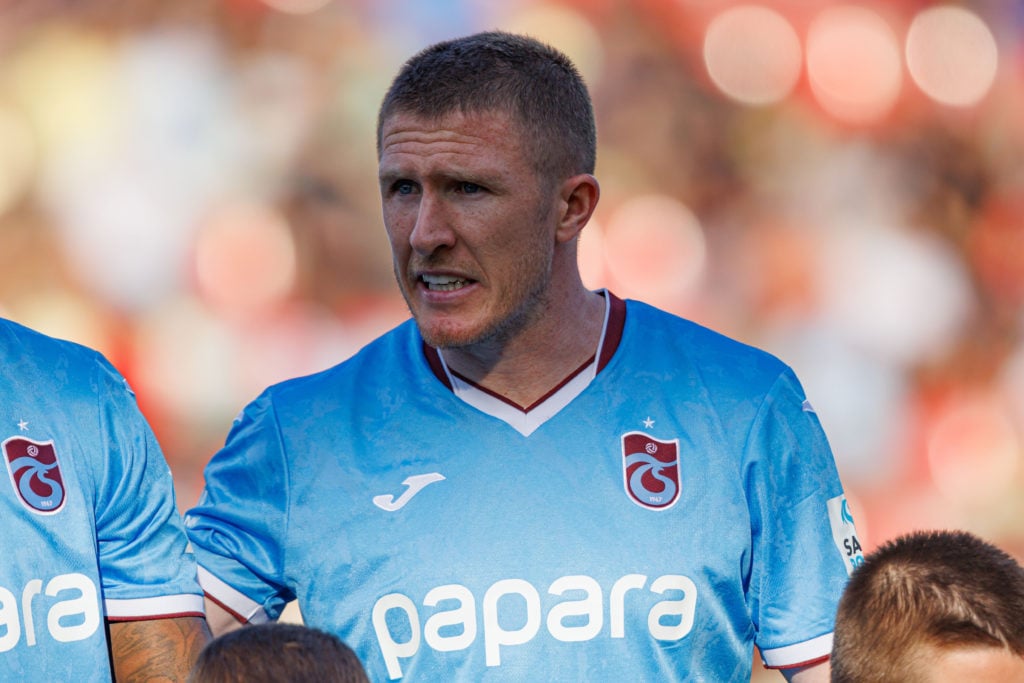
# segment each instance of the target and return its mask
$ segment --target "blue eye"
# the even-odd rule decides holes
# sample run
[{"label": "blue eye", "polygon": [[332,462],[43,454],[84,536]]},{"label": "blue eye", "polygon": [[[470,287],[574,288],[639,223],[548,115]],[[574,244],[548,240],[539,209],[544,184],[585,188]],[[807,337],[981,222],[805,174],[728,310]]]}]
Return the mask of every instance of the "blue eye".
[{"label": "blue eye", "polygon": [[465,194],[475,194],[482,191],[483,189],[480,185],[470,182],[464,182],[460,184],[460,191]]},{"label": "blue eye", "polygon": [[410,195],[415,191],[415,187],[414,183],[404,180],[394,182],[393,190],[396,194],[403,195]]}]

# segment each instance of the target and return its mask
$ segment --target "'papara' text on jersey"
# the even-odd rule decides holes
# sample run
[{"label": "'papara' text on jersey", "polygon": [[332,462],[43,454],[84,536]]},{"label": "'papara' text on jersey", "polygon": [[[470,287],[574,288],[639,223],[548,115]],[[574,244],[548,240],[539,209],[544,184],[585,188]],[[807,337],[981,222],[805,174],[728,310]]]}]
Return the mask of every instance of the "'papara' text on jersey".
[{"label": "'papara' text on jersey", "polygon": [[[79,573],[69,573],[56,576],[45,582],[38,578],[31,579],[20,590],[19,596],[6,587],[0,587],[0,653],[13,649],[24,635],[25,646],[35,646],[44,632],[58,642],[69,642],[83,640],[93,635],[99,629],[101,621],[97,587],[91,579]],[[36,619],[45,615],[45,622],[41,619]]]},{"label": "'papara' text on jersey", "polygon": [[[575,598],[555,602],[542,620],[542,600],[537,587],[522,579],[502,579],[493,584],[484,592],[479,616],[476,596],[465,586],[457,584],[439,586],[428,591],[422,601],[423,608],[434,608],[442,604],[452,608],[425,611],[421,629],[421,614],[413,599],[401,593],[392,593],[379,598],[373,607],[372,620],[379,646],[391,680],[403,677],[401,659],[415,656],[424,642],[435,651],[446,652],[467,649],[476,642],[480,623],[487,667],[501,666],[502,647],[522,645],[537,637],[543,623],[551,637],[563,642],[588,641],[598,636],[604,628],[605,610],[605,591],[595,578],[584,575],[558,577],[547,589],[547,594],[559,596],[569,593]],[[626,637],[626,607],[630,592],[644,590],[669,598],[653,603],[647,615],[647,629],[651,637],[663,641],[674,641],[685,637],[692,629],[698,592],[693,581],[684,575],[666,575],[655,578],[647,588],[648,576],[630,573],[616,580],[608,592],[607,611],[609,638]],[[508,621],[500,618],[503,606],[525,615],[516,629],[504,628]],[[405,637],[399,640],[396,631]]]}]

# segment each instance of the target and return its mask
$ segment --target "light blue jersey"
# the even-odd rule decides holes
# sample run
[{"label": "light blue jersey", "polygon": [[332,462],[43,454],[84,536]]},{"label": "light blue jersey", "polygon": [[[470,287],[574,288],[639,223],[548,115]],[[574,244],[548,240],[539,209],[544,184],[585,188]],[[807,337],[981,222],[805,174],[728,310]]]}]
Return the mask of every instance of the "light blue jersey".
[{"label": "light blue jersey", "polygon": [[0,478],[0,522],[3,528],[0,555],[0,679],[23,682],[104,681],[111,680],[104,620],[132,620],[203,614],[202,593],[196,580],[196,566],[176,510],[170,472],[158,446],[121,375],[98,353],[77,345],[52,339],[0,318]]},{"label": "light blue jersey", "polygon": [[251,623],[276,618],[285,603],[295,597],[307,624],[336,633],[357,651],[373,680],[458,681],[749,681],[755,643],[770,666],[787,667],[822,659],[830,652],[834,610],[850,569],[860,559],[855,533],[826,438],[792,371],[769,355],[638,302],[625,303],[607,294],[609,316],[595,359],[526,411],[452,374],[409,321],[333,369],[271,387],[246,408],[206,471],[206,492],[185,520],[200,560],[200,581],[210,596]]}]

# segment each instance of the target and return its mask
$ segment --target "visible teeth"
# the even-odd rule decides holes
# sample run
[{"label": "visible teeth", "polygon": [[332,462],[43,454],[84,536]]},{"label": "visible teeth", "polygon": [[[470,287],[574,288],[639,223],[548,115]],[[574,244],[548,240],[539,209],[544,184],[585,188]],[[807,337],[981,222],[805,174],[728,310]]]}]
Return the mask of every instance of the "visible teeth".
[{"label": "visible teeth", "polygon": [[423,275],[421,279],[431,291],[451,291],[459,289],[467,285],[467,280],[453,276],[437,275]]}]

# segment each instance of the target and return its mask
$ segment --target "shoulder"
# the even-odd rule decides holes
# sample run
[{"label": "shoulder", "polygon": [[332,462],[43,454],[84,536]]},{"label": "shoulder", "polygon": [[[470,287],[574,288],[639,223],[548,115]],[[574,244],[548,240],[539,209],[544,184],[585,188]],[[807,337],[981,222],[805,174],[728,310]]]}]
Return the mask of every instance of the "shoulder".
[{"label": "shoulder", "polygon": [[2,342],[0,349],[6,355],[11,355],[12,351],[21,350],[28,350],[38,354],[53,355],[61,354],[86,359],[91,359],[100,355],[97,351],[72,341],[53,337],[8,319],[0,318],[0,338]]},{"label": "shoulder", "polygon": [[661,353],[672,363],[688,362],[707,373],[722,372],[729,375],[762,376],[767,381],[773,381],[783,374],[791,373],[790,368],[781,359],[766,351],[695,322],[635,300],[628,300],[626,325],[628,332],[642,348],[647,347],[652,354]]},{"label": "shoulder", "polygon": [[10,320],[0,317],[0,362],[8,373],[15,373],[21,376],[39,375],[43,377],[53,378],[88,375],[103,373],[114,375],[120,379],[120,375],[100,352],[75,342],[50,336]]}]

